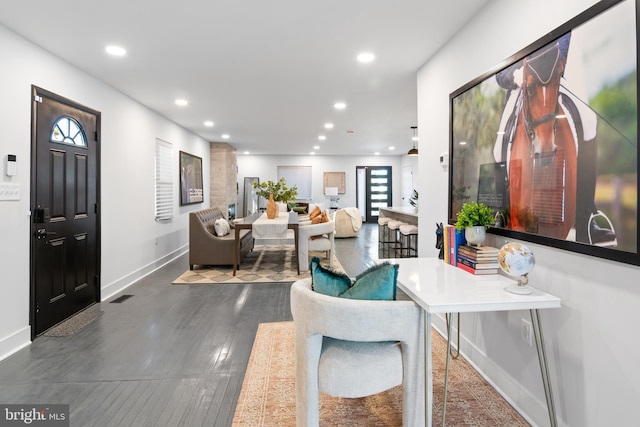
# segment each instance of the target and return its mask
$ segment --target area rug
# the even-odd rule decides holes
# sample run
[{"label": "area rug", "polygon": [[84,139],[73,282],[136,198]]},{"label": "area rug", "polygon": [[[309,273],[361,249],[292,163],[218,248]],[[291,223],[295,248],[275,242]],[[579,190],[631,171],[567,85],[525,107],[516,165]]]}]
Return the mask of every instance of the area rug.
[{"label": "area rug", "polygon": [[52,337],[64,337],[72,335],[79,331],[92,322],[101,316],[105,312],[94,310],[85,310],[75,315],[47,331],[42,335]]},{"label": "area rug", "polygon": [[[295,249],[293,245],[281,244],[283,245],[257,245],[242,261],[234,277],[232,266],[198,266],[193,270],[188,270],[175,280],[172,284],[214,284],[237,283],[259,283],[292,282],[309,276],[309,271],[297,275],[297,257],[295,257]],[[329,265],[324,252],[316,253],[312,252],[309,254],[320,256],[322,265]],[[334,255],[332,268],[340,271],[344,270]]]},{"label": "area rug", "polygon": [[[236,427],[257,426],[296,426],[295,403],[294,323],[290,322],[260,323],[254,343],[232,425]],[[462,358],[450,362],[450,383],[447,407],[447,426],[525,426],[529,424]],[[364,398],[352,399],[337,398],[320,393],[320,426],[402,426],[401,385],[386,392]],[[433,425],[441,425],[444,379],[444,365],[446,354],[446,343],[437,333],[433,332],[433,364],[434,380]]]}]

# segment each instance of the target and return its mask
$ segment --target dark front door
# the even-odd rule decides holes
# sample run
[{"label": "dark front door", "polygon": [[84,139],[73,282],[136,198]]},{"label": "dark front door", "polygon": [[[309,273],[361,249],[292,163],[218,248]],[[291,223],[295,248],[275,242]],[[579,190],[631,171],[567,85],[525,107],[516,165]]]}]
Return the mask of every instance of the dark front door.
[{"label": "dark front door", "polygon": [[100,113],[77,104],[34,86],[32,106],[32,169],[31,230],[32,336],[36,336],[99,300],[99,250],[98,187],[98,144]]},{"label": "dark front door", "polygon": [[356,166],[357,182],[357,191],[358,207],[361,212],[365,212],[365,222],[377,222],[379,214],[379,208],[392,206],[392,168],[389,166]]}]

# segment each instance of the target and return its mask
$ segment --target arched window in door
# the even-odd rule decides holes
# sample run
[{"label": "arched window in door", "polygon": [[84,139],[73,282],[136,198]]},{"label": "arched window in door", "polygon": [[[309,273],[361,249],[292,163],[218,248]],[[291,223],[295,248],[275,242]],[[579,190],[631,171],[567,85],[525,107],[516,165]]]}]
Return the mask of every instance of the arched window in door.
[{"label": "arched window in door", "polygon": [[65,116],[58,119],[54,124],[51,132],[50,139],[51,142],[69,144],[77,146],[87,147],[87,140],[82,126],[72,117]]}]

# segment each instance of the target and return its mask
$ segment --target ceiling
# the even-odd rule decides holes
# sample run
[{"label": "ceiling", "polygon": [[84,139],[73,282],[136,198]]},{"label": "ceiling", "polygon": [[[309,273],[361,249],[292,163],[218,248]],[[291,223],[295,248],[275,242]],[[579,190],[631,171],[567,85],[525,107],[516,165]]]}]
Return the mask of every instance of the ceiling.
[{"label": "ceiling", "polygon": [[[38,45],[209,141],[227,141],[241,153],[306,155],[313,151],[320,155],[402,155],[412,147],[410,126],[417,125],[417,70],[489,0],[243,0],[113,0],[97,2],[84,0],[36,0],[13,2],[0,13],[0,23]],[[106,45],[119,45],[128,51],[122,58],[105,54]],[[355,56],[364,51],[373,53],[376,60],[367,64],[359,63]],[[187,99],[189,105],[181,107],[174,104],[177,98]],[[338,100],[347,104],[345,110],[335,110],[334,105]],[[334,123],[334,129],[324,129],[326,122]],[[208,120],[215,122],[213,128],[203,125]]]}]

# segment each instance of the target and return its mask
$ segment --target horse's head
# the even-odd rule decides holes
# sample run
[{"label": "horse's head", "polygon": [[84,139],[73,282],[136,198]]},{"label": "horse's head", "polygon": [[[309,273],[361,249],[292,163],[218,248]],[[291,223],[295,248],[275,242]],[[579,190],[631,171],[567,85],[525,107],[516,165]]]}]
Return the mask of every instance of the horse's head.
[{"label": "horse's head", "polygon": [[564,61],[561,56],[559,44],[557,42],[541,52],[537,52],[523,60],[523,73],[522,98],[525,130],[528,136],[530,144],[530,154],[535,157],[536,163],[545,167],[551,163],[557,148],[555,138],[556,125],[560,111],[559,102],[559,94],[560,82],[564,69]]}]

